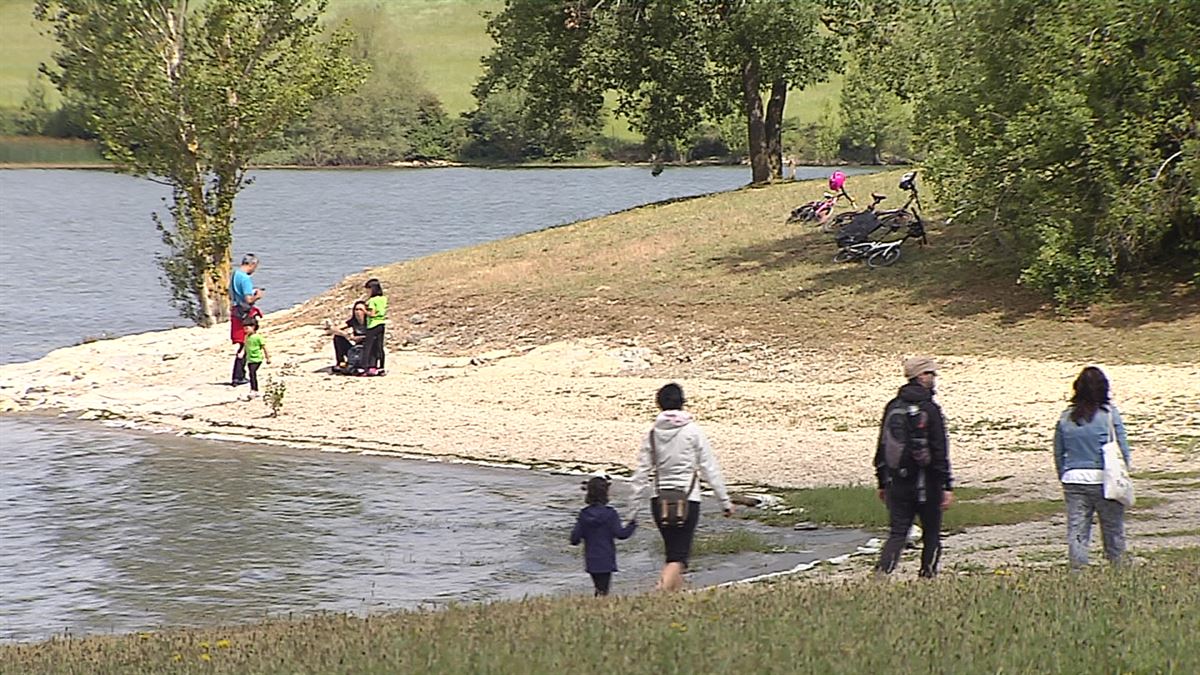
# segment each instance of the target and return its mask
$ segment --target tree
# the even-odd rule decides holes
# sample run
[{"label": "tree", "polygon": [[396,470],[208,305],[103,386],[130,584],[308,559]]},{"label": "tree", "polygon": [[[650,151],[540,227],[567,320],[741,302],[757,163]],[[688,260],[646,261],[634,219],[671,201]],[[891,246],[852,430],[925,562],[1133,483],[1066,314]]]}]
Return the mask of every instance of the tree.
[{"label": "tree", "polygon": [[1041,0],[940,0],[924,10],[905,15],[904,39],[874,52],[897,88],[913,99],[917,131],[928,152],[927,169],[942,205],[989,229],[995,240],[1020,261],[1022,280],[1053,295],[1061,305],[1085,302],[1118,282],[1123,274],[1176,259],[1183,251],[1200,276],[1200,63],[1195,46],[1200,43],[1200,3],[1165,0],[1097,0],[1086,3],[1048,2]]},{"label": "tree", "polygon": [[170,225],[155,216],[155,222],[170,252],[159,259],[173,302],[184,316],[203,326],[228,319],[227,287],[230,271],[234,198],[246,184],[248,160],[277,142],[282,129],[307,114],[315,100],[353,88],[363,73],[345,54],[349,38],[341,34],[323,40],[319,21],[326,0],[205,0],[192,9],[187,0],[38,0],[33,13],[48,24],[59,46],[53,57],[58,68],[42,67],[59,89],[81,105],[107,156],[128,172],[165,183],[171,188]]},{"label": "tree", "polygon": [[664,150],[686,139],[703,120],[718,121],[737,110],[745,122],[754,183],[765,182],[781,173],[781,129],[787,92],[820,81],[839,67],[836,35],[819,29],[823,5],[815,0],[507,0],[504,10],[488,21],[497,48],[484,60],[485,73],[475,91],[480,100],[501,89],[522,91],[530,116],[558,129],[566,122],[600,120],[606,91],[617,93],[616,111],[653,146]]},{"label": "tree", "polygon": [[911,124],[911,117],[897,94],[890,90],[877,72],[864,67],[858,59],[851,59],[845,75],[839,101],[841,125],[840,156],[847,160],[879,164],[883,162],[885,149],[908,156],[906,142]]},{"label": "tree", "polygon": [[286,130],[283,147],[265,156],[262,161],[324,166],[333,165],[380,165],[399,160],[442,159],[452,156],[456,145],[454,124],[446,114],[436,96],[425,88],[407,56],[398,48],[401,38],[396,23],[381,5],[349,6],[335,15],[332,22],[354,37],[346,50],[355,62],[370,69],[365,81],[354,91],[315,102],[311,116]]}]

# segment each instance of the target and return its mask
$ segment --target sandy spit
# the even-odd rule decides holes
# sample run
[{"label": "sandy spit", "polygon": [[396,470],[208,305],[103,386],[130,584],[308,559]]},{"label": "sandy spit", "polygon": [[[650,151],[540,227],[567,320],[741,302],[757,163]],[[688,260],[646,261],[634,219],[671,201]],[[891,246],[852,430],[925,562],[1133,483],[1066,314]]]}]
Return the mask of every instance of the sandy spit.
[{"label": "sandy spit", "polygon": [[[637,445],[653,416],[653,391],[671,378],[678,355],[626,340],[588,339],[451,357],[413,348],[389,350],[386,377],[358,378],[329,375],[333,348],[320,325],[296,325],[289,310],[266,316],[263,332],[273,359],[259,374],[285,383],[286,393],[281,414],[272,418],[262,400],[241,400],[247,389],[226,386],[232,354],[226,326],[153,332],[59,349],[37,361],[0,366],[0,412],[56,411],[86,419],[115,418],[128,424],[183,433],[277,443],[335,451],[364,451],[512,463],[531,466],[623,472],[635,461]],[[859,356],[806,353],[792,359],[745,350],[705,378],[682,379],[692,409],[710,437],[729,481],[742,485],[807,486],[870,482],[873,449],[881,409],[900,383],[899,354]],[[1027,498],[1059,495],[1050,450],[1052,429],[1082,363],[938,354],[944,368],[938,396],[949,421],[953,465],[960,485],[1000,485]],[[1106,365],[1130,433],[1137,470],[1200,470],[1200,362],[1180,365]],[[1194,493],[1187,500],[1171,494],[1168,522],[1134,521],[1132,527],[1171,529],[1200,524],[1200,507]],[[1042,522],[1009,528],[1026,532],[994,533],[1032,546],[1058,544],[1060,524]],[[990,552],[980,558],[993,562],[1004,554],[969,532],[960,543]],[[779,379],[764,378],[764,358]]]}]

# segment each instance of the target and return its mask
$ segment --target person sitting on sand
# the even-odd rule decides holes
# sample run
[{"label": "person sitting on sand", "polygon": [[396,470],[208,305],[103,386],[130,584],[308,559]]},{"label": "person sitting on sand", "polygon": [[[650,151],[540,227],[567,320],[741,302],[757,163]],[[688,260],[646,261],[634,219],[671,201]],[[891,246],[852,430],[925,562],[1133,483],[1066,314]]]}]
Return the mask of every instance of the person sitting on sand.
[{"label": "person sitting on sand", "polygon": [[635,532],[637,523],[633,520],[623,526],[616,510],[607,504],[610,482],[608,476],[594,476],[585,483],[587,505],[579,514],[570,538],[571,545],[578,545],[582,540],[585,550],[585,568],[592,578],[596,597],[609,595],[612,573],[618,571],[616,563],[615,539],[627,539]]},{"label": "person sitting on sand", "polygon": [[335,353],[335,369],[341,372],[347,372],[354,368],[359,368],[362,361],[361,355],[362,349],[359,350],[359,357],[353,364],[350,359],[352,348],[356,345],[361,345],[365,337],[367,328],[367,306],[365,301],[356,301],[349,316],[341,327],[330,327],[329,331],[333,337],[333,345]]}]

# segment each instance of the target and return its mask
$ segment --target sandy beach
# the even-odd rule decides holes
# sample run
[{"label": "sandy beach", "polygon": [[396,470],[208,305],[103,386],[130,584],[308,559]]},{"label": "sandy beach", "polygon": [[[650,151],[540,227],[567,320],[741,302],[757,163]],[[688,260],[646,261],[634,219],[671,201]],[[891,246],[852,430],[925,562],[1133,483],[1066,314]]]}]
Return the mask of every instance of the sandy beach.
[{"label": "sandy beach", "polygon": [[[38,361],[0,366],[0,407],[9,412],[52,412],[168,432],[280,444],[338,452],[375,452],[546,468],[627,472],[636,459],[636,447],[654,413],[652,395],[661,383],[675,378],[684,385],[691,407],[711,438],[729,481],[744,488],[863,484],[872,482],[871,462],[880,409],[899,385],[899,354],[846,356],[726,342],[691,355],[676,344],[599,337],[453,355],[400,344],[417,326],[404,317],[392,321],[386,376],[370,378],[331,375],[332,349],[321,323],[305,322],[303,307],[267,315],[263,325],[273,360],[259,374],[287,385],[281,415],[272,418],[263,400],[243,401],[247,388],[226,385],[231,352],[227,325],[153,332],[58,349]],[[939,355],[943,365],[939,396],[948,418],[955,475],[960,485],[997,486],[1028,499],[1058,495],[1050,448],[1052,428],[1082,363]],[[1127,423],[1137,471],[1192,471],[1200,469],[1200,368],[1195,364],[1105,366]],[[1012,560],[997,544],[1058,546],[1059,528],[1053,521],[982,529],[959,536],[958,548],[979,548],[979,558],[996,564]],[[1200,524],[1200,504],[1176,492],[1162,507],[1162,519],[1132,521],[1131,533]]]}]

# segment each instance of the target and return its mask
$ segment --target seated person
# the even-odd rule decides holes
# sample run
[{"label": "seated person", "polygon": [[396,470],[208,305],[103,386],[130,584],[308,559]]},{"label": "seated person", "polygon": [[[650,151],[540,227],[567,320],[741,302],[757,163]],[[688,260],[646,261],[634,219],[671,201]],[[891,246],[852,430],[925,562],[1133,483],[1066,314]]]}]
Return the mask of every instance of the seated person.
[{"label": "seated person", "polygon": [[333,336],[336,363],[335,370],[343,372],[349,372],[355,369],[361,368],[362,352],[361,344],[366,334],[367,308],[365,301],[357,301],[354,305],[350,316],[341,327],[330,327],[329,331]]}]

